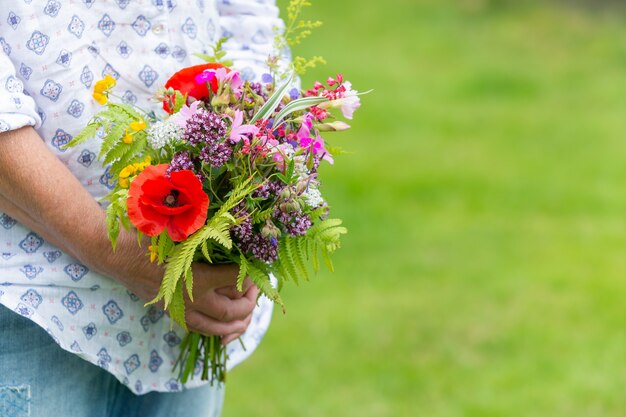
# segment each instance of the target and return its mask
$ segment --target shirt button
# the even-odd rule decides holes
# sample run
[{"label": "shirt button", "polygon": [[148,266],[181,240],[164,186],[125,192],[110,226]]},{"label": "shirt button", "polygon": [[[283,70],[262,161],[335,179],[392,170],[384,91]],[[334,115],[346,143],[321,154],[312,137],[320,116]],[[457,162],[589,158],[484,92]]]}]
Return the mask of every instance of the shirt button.
[{"label": "shirt button", "polygon": [[157,35],[158,35],[164,32],[165,30],[165,25],[162,23],[157,23],[159,24],[155,24],[152,28],[152,32]]}]

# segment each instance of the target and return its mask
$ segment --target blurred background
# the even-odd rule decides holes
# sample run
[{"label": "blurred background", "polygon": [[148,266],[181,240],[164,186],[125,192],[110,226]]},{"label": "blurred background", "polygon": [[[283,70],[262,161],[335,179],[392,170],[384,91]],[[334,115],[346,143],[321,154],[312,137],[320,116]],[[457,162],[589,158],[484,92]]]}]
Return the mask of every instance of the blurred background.
[{"label": "blurred background", "polygon": [[325,195],[336,215],[351,229],[335,259],[336,273],[320,273],[313,281],[284,289],[287,315],[276,312],[268,335],[253,357],[230,373],[224,417],[296,417],[623,416],[626,412],[626,163],[626,1],[420,0],[314,0],[304,17],[323,20],[325,24],[294,53],[300,55],[324,54],[329,64],[307,74],[303,86],[342,71],[358,90],[376,90],[363,98],[350,132],[326,139],[354,153],[337,158],[334,167],[323,169]]}]

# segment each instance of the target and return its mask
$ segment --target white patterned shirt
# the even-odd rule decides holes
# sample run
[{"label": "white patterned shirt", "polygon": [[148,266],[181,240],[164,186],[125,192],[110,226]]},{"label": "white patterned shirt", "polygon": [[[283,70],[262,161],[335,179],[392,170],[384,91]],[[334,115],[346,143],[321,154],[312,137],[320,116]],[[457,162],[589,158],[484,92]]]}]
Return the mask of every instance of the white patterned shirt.
[{"label": "white patterned shirt", "polygon": [[[101,108],[91,98],[93,83],[108,73],[118,80],[117,90],[126,102],[159,112],[158,105],[149,101],[151,94],[177,70],[200,62],[192,53],[210,51],[210,45],[223,36],[231,37],[224,47],[245,79],[260,80],[264,72],[264,61],[271,52],[274,26],[283,27],[273,0],[0,0],[0,132],[33,125],[49,148],[72,172],[96,200],[104,197],[113,186],[111,176],[96,158],[100,143],[95,139],[75,148],[63,148]],[[52,245],[5,214],[0,213],[0,303],[35,322],[49,333],[60,346],[105,369],[137,394],[155,391],[178,391],[182,388],[172,370],[184,332],[178,326],[172,326],[168,316],[155,307],[145,308],[143,302],[116,281],[98,274]],[[261,299],[243,340],[245,352],[237,341],[228,346],[230,368],[245,359],[258,345],[270,322],[272,306],[268,299]],[[202,385],[196,377],[187,386]]]}]

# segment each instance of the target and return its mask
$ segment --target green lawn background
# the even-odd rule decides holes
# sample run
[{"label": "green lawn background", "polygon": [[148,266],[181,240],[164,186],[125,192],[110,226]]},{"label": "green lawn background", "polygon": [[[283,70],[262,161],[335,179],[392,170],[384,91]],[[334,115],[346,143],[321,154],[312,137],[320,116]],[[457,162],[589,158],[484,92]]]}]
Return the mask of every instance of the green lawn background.
[{"label": "green lawn background", "polygon": [[364,98],[349,133],[326,137],[352,152],[323,171],[325,194],[336,216],[343,218],[350,231],[335,259],[336,273],[321,273],[312,282],[286,288],[287,315],[275,314],[271,328],[257,352],[230,374],[224,417],[230,417],[529,416],[626,416],[626,163],[626,12],[623,8],[574,7],[572,2],[449,0],[317,0],[305,16],[326,22],[295,54],[323,54],[330,63],[305,76],[305,84],[342,71],[358,90],[376,90]]}]

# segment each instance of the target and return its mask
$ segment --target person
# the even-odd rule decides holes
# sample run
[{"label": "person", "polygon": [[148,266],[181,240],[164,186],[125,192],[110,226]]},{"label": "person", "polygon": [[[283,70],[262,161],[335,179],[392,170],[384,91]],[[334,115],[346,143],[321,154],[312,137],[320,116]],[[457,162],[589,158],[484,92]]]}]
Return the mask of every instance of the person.
[{"label": "person", "polygon": [[[159,113],[158,104],[150,101],[152,94],[178,69],[201,62],[192,53],[206,53],[219,37],[230,37],[224,47],[245,80],[262,80],[265,60],[272,50],[274,26],[282,26],[274,0],[27,0],[3,4],[0,24],[0,209],[0,415],[57,416],[195,416],[220,415],[223,398],[223,386],[194,379],[182,387],[173,368],[184,333],[156,306],[144,306],[157,292],[163,272],[162,267],[150,262],[133,231],[122,231],[114,252],[107,237],[104,206],[100,201],[113,186],[110,174],[97,158],[99,144],[96,138],[72,149],[64,147],[102,108],[90,98],[94,82],[108,74],[115,78],[122,101]],[[242,294],[235,289],[237,266],[213,266],[194,264],[194,301],[187,301],[187,319],[190,329],[208,335],[221,335],[228,346],[230,368],[245,359],[256,348],[269,324],[272,306],[268,299],[257,299],[258,289],[247,279]]]}]

